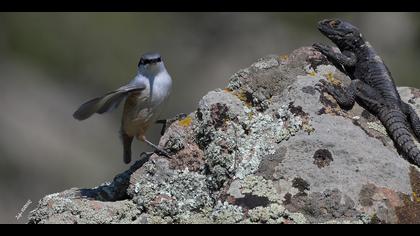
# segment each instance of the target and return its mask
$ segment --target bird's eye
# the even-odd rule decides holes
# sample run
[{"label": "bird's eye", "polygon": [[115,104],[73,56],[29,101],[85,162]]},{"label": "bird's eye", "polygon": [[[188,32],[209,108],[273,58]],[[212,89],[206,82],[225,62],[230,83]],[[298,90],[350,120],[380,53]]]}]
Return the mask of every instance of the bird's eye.
[{"label": "bird's eye", "polygon": [[338,26],[341,22],[338,20],[334,20],[329,23],[331,27],[335,28],[338,27]]}]

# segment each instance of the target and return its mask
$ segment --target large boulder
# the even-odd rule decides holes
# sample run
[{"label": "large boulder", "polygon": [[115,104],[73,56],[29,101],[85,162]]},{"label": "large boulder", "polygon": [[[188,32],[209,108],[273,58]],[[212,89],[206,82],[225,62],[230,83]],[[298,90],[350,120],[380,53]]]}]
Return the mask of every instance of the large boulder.
[{"label": "large boulder", "polygon": [[[348,83],[349,78],[327,62],[326,58],[310,47],[303,47],[285,56],[271,55],[257,61],[248,68],[239,71],[232,76],[226,88],[211,91],[199,101],[197,109],[185,118],[171,123],[159,142],[171,155],[170,159],[153,154],[137,161],[129,170],[115,177],[113,181],[91,189],[72,189],[44,197],[29,218],[29,223],[420,223],[420,171],[399,155],[384,128],[375,117],[358,105],[349,111],[342,110],[328,94],[314,86],[321,78],[337,85]],[[412,88],[399,88],[402,98],[420,112],[420,91]]]}]

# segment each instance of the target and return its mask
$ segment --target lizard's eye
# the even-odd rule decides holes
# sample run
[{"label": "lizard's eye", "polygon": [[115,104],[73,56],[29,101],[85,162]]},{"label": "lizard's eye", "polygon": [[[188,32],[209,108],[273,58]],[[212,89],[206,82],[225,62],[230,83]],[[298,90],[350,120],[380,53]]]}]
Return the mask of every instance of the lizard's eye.
[{"label": "lizard's eye", "polygon": [[335,28],[338,27],[338,26],[341,22],[338,20],[334,20],[329,23],[331,27]]}]

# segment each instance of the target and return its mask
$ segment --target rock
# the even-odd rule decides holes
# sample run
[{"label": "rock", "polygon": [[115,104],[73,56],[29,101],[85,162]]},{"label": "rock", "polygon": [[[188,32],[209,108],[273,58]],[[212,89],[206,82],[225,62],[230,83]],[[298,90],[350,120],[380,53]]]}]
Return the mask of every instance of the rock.
[{"label": "rock", "polygon": [[[168,159],[154,154],[147,158],[138,161],[127,171],[115,177],[113,181],[92,189],[72,189],[44,197],[29,218],[29,223],[355,223],[420,223],[420,173],[418,168],[410,164],[398,154],[392,142],[377,119],[358,105],[348,111],[340,109],[331,96],[314,88],[319,79],[325,79],[337,85],[348,83],[348,78],[328,62],[321,54],[309,47],[304,47],[296,50],[288,56],[271,55],[259,60],[248,68],[239,71],[232,76],[226,88],[211,91],[200,100],[197,110],[183,119],[172,123],[160,140],[160,145],[171,153],[172,158]],[[420,91],[413,88],[399,88],[402,97],[420,113]]]}]

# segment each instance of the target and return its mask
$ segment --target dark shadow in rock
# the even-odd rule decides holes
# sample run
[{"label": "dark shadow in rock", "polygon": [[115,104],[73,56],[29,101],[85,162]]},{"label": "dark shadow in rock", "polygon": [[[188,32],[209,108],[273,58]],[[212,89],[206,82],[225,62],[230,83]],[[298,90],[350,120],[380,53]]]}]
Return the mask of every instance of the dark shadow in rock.
[{"label": "dark shadow in rock", "polygon": [[261,207],[265,207],[269,205],[270,202],[268,198],[266,197],[258,196],[250,194],[244,194],[246,195],[242,198],[238,198],[235,200],[235,204],[247,209],[252,209],[261,206]]},{"label": "dark shadow in rock", "polygon": [[303,179],[299,177],[292,179],[292,185],[293,187],[298,189],[300,193],[304,193],[306,190],[310,190],[310,184]]},{"label": "dark shadow in rock", "polygon": [[333,159],[332,155],[330,151],[326,149],[319,149],[314,153],[313,160],[314,158],[313,164],[317,165],[319,167],[317,168],[322,168],[326,166],[329,166]]},{"label": "dark shadow in rock", "polygon": [[112,182],[108,184],[104,184],[95,188],[87,189],[81,189],[77,190],[78,194],[80,198],[85,198],[93,200],[102,201],[107,201],[111,202],[124,200],[129,198],[127,191],[131,174],[135,172],[135,171],[143,166],[150,158],[153,153],[149,154],[142,153],[139,160],[138,160],[131,166],[129,170],[115,176]]}]

